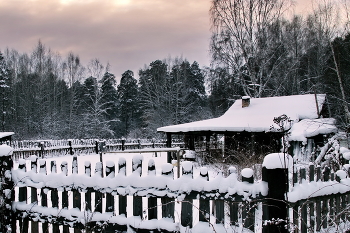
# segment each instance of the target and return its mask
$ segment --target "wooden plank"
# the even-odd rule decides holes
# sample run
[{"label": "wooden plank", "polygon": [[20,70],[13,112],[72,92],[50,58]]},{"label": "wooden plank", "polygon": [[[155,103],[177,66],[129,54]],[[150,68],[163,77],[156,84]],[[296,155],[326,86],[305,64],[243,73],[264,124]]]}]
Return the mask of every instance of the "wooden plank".
[{"label": "wooden plank", "polygon": [[148,200],[148,218],[149,220],[153,219],[157,219],[157,198],[155,197],[149,197]]},{"label": "wooden plank", "polygon": [[166,197],[162,197],[161,199],[162,207],[162,218],[172,218],[174,222],[175,205],[175,199]]},{"label": "wooden plank", "polygon": [[188,227],[192,228],[193,216],[193,209],[192,211],[193,204],[193,200],[186,197],[181,203],[181,225],[185,227],[189,226]]},{"label": "wooden plank", "polygon": [[210,211],[210,201],[206,199],[200,199],[199,202],[199,221],[204,222],[208,222],[209,224],[210,217],[209,219]]},{"label": "wooden plank", "polygon": [[212,202],[216,203],[214,205],[214,215],[216,219],[216,224],[224,224],[224,219],[225,215],[224,210],[224,200],[215,200]]}]

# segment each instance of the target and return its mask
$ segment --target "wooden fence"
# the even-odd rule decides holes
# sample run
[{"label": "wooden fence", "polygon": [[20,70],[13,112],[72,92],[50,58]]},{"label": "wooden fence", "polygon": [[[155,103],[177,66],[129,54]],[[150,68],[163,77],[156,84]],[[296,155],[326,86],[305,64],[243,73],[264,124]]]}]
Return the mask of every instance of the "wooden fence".
[{"label": "wooden fence", "polygon": [[[150,139],[123,139],[110,139],[106,140],[92,139],[80,139],[58,140],[35,140],[13,141],[11,142],[11,146],[14,148],[13,157],[15,160],[28,158],[33,155],[40,157],[38,158],[61,156],[64,155],[83,154],[87,154],[103,152],[119,151],[131,149],[158,148],[166,148],[166,141],[162,140]],[[182,147],[184,146],[183,142],[177,140],[172,141],[172,146],[177,147]]]},{"label": "wooden fence", "polygon": [[[2,174],[8,174],[12,168],[12,185],[16,184],[14,191],[9,195],[13,197],[8,204],[12,207],[16,222],[12,222],[13,233],[17,228],[22,232],[46,232],[50,226],[52,232],[60,232],[59,226],[63,224],[63,232],[68,232],[68,227],[74,227],[76,232],[85,229],[108,232],[125,231],[130,227],[138,232],[184,232],[190,228],[195,232],[220,232],[220,228],[226,232],[236,232],[243,228],[258,232],[315,232],[322,228],[337,226],[343,221],[349,220],[346,211],[350,200],[348,171],[338,171],[334,173],[328,168],[312,167],[298,169],[288,180],[288,169],[276,168],[272,169],[262,168],[263,179],[255,182],[251,169],[243,169],[241,176],[234,167],[230,168],[225,178],[221,173],[214,177],[209,177],[208,170],[201,167],[198,177],[194,177],[192,162],[182,162],[182,174],[180,178],[174,177],[173,166],[168,164],[162,166],[161,175],[157,175],[154,163],[151,159],[147,165],[147,174],[142,174],[142,159],[136,156],[132,162],[132,174],[126,175],[126,159],[120,159],[117,165],[107,161],[105,168],[100,162],[96,164],[94,174],[91,170],[91,163],[85,161],[84,174],[78,174],[77,156],[73,157],[72,167],[68,167],[66,161],[59,165],[61,172],[57,172],[58,165],[54,160],[49,164],[33,155],[30,159],[30,167],[26,166],[26,160],[20,160],[18,168],[7,167],[11,165],[11,156],[2,156],[4,162],[1,168]],[[287,181],[292,181],[293,185],[289,186]],[[199,222],[194,225],[196,218]]]}]

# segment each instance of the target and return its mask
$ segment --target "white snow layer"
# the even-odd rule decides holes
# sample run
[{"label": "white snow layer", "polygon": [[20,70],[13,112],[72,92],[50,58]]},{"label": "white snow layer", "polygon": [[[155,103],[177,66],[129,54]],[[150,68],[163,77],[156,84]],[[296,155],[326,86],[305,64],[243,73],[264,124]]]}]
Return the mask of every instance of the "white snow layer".
[{"label": "white snow layer", "polygon": [[262,166],[267,168],[268,169],[285,168],[292,169],[293,165],[293,159],[290,155],[282,153],[273,153],[271,154],[267,154],[269,155],[265,156]]},{"label": "white snow layer", "polygon": [[320,119],[304,119],[299,122],[293,124],[292,128],[291,128],[289,137],[288,138],[289,141],[300,141],[304,143],[305,145],[307,142],[307,138],[313,137],[320,134],[326,134],[335,133],[337,132],[337,128],[335,125],[335,119],[333,118],[322,118]]},{"label": "white snow layer", "polygon": [[[288,117],[294,122],[304,119],[314,119],[318,118],[317,108],[315,99],[315,95],[311,94],[306,95],[301,95],[261,98],[251,98],[249,107],[242,108],[242,100],[236,100],[234,104],[229,108],[225,114],[220,117],[216,118],[189,123],[162,127],[157,129],[157,131],[166,132],[180,132],[203,131],[228,131],[239,132],[243,131],[252,132],[266,132],[280,130],[280,126],[276,125],[273,120],[275,118],[285,114]],[[321,109],[325,99],[325,94],[318,94],[317,97],[318,109]],[[284,130],[288,130],[291,125],[288,124],[284,125]]]},{"label": "white snow layer", "polygon": [[7,156],[12,155],[13,152],[13,148],[7,145],[3,144],[4,145],[0,145],[0,157],[5,156]]}]

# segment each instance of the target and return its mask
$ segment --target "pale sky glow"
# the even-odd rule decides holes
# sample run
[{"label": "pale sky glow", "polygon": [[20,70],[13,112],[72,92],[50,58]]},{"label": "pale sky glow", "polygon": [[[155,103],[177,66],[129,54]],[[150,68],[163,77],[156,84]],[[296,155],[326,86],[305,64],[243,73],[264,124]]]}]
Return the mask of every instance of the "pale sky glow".
[{"label": "pale sky glow", "polygon": [[3,51],[6,47],[15,49],[21,53],[31,53],[40,39],[45,46],[65,58],[69,52],[79,55],[83,63],[87,64],[91,59],[98,58],[103,64],[110,63],[112,72],[119,78],[124,71],[130,69],[136,73],[147,64],[157,59],[182,56],[191,62],[196,61],[202,66],[209,66],[210,61],[209,50],[210,32],[209,11],[211,0],[48,0],[0,0],[0,50]]}]

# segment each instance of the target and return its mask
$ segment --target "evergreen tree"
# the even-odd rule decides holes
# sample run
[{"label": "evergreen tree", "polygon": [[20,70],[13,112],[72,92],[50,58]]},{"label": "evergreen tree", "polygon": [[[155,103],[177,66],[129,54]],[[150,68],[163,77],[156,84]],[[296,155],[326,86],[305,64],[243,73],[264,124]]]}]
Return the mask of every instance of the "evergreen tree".
[{"label": "evergreen tree", "polygon": [[1,107],[1,130],[4,131],[8,128],[6,125],[6,120],[9,118],[8,115],[10,111],[9,107],[10,107],[9,99],[11,91],[11,83],[9,72],[9,70],[6,65],[5,60],[0,50],[0,89],[1,97],[0,101]]},{"label": "evergreen tree", "polygon": [[134,77],[133,71],[127,70],[122,75],[121,81],[117,88],[118,103],[119,115],[123,136],[127,136],[131,130],[135,129],[138,119],[137,120],[138,115],[137,111],[138,109],[137,102],[138,92],[137,81]]},{"label": "evergreen tree", "polygon": [[118,111],[117,104],[118,102],[116,86],[116,80],[114,74],[112,74],[108,72],[106,72],[100,82],[101,82],[101,105],[102,105],[104,109],[106,109],[104,116],[107,121],[109,121],[110,128],[114,133],[117,137],[119,132],[117,124],[118,120]]}]

